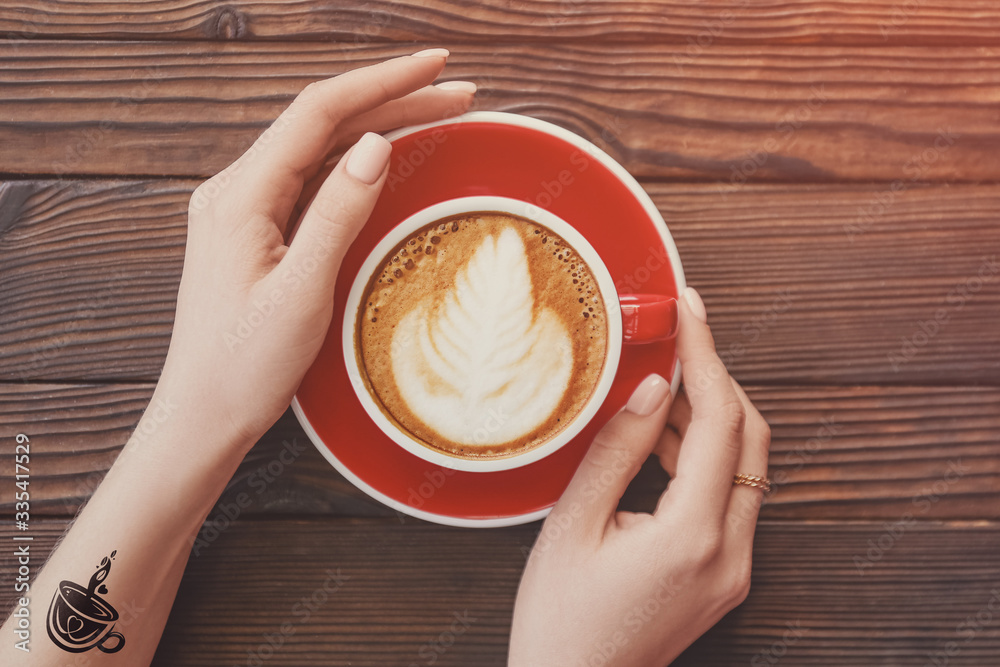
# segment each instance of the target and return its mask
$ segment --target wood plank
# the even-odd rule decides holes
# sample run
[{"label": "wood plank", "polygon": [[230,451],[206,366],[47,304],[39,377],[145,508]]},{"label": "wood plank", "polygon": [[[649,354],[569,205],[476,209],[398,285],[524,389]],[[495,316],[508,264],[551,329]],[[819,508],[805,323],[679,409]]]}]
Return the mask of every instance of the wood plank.
[{"label": "wood plank", "polygon": [[[907,513],[918,519],[1000,519],[1000,389],[968,387],[747,387],[749,393],[774,431],[769,473],[778,486],[764,506],[764,519],[895,519]],[[32,457],[31,473],[32,513],[44,516],[72,516],[102,480],[140,416],[151,395],[152,385],[0,385],[0,442],[11,443],[18,432],[31,437]],[[395,516],[402,525],[420,522],[402,517],[355,489],[320,456],[289,410],[255,446],[235,474],[220,502],[232,506],[242,494],[250,501],[240,503],[246,515]],[[656,461],[650,461],[633,483],[621,507],[642,512],[652,510],[668,479]],[[0,513],[13,511],[13,458],[0,459]],[[220,509],[209,516],[228,524]]]},{"label": "wood plank", "polygon": [[[527,548],[533,541],[538,525],[489,531],[450,529],[425,525],[400,526],[391,520],[287,520],[243,522],[224,533],[213,551],[190,562],[153,665],[198,666],[245,663],[250,655],[267,655],[267,635],[280,637],[283,621],[293,627],[273,656],[283,665],[425,665],[432,656],[436,665],[504,665],[513,601]],[[951,667],[991,665],[1000,651],[1000,628],[988,607],[1000,587],[994,561],[1000,546],[1000,525],[994,522],[956,523],[915,522],[887,545],[862,576],[854,563],[886,532],[881,523],[779,523],[764,523],[757,530],[752,588],[749,599],[679,658],[677,665],[770,664],[775,657],[790,665],[924,665],[952,641],[961,650],[946,663]],[[41,564],[66,526],[65,519],[34,523],[33,562]],[[456,612],[471,621],[445,651]],[[16,564],[7,558],[0,567],[4,581],[12,579]],[[12,589],[0,590],[0,604],[10,608]],[[12,526],[0,526],[0,539],[10,543]],[[318,593],[330,579],[331,595]]]},{"label": "wood plank", "polygon": [[[744,181],[976,181],[1000,179],[1000,85],[1000,50],[989,47],[970,48],[759,46],[748,52],[745,47],[717,45],[694,57],[679,45],[638,44],[610,50],[602,44],[578,46],[504,44],[456,46],[445,79],[471,78],[482,85],[477,108],[513,111],[550,120],[598,142],[639,177],[711,181],[732,188]],[[349,46],[319,43],[107,42],[20,40],[0,54],[0,92],[6,104],[0,128],[0,173],[208,176],[237,157],[308,82],[411,51],[413,46]]]},{"label": "wood plank", "polygon": [[169,342],[186,240],[187,202],[195,184],[175,182],[124,182],[108,183],[92,182],[6,183],[0,186],[0,251],[5,259],[0,270],[0,346],[4,349],[3,379],[62,378],[154,380],[159,375]]},{"label": "wood plank", "polygon": [[720,354],[738,379],[745,382],[810,381],[848,383],[950,382],[949,377],[990,384],[1000,382],[1000,269],[995,252],[1000,249],[1000,229],[996,215],[1000,201],[994,187],[927,187],[904,183],[898,188],[877,185],[825,187],[767,186],[739,189],[738,196],[709,187],[647,186],[678,243],[689,284],[696,286],[704,296]]},{"label": "wood plank", "polygon": [[[1000,209],[1000,189],[994,186],[909,186],[895,192],[878,185],[753,185],[720,194],[715,185],[646,183],[677,241],[690,284],[697,286],[706,300],[719,349],[737,379],[745,383],[1000,384],[1000,278],[995,264],[1000,235],[995,212]],[[158,376],[168,344],[183,255],[187,203],[194,181],[90,181],[0,183],[0,346],[3,356],[0,381],[153,381]]]},{"label": "wood plank", "polygon": [[478,3],[449,0],[374,0],[363,3],[300,0],[278,4],[256,0],[145,1],[140,11],[132,2],[51,3],[45,0],[22,0],[0,6],[0,37],[19,38],[241,40],[332,40],[354,44],[409,42],[453,44],[477,42],[487,33],[494,42],[620,42],[653,41],[662,44],[690,44],[694,53],[717,44],[891,44],[950,45],[997,44],[1000,12],[990,0],[967,0],[961,3],[839,0],[828,2],[801,0],[750,3],[742,0],[710,0],[691,5],[670,0],[651,0],[640,3],[527,0],[515,3]]}]

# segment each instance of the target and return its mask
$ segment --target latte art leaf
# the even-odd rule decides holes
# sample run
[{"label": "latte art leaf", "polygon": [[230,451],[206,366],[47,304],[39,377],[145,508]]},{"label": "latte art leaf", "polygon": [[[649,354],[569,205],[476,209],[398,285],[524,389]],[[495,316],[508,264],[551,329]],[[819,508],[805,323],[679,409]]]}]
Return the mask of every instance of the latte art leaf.
[{"label": "latte art leaf", "polygon": [[568,329],[555,312],[535,306],[525,244],[514,230],[506,229],[497,236],[487,236],[458,274],[452,288],[444,296],[430,297],[416,303],[395,328],[391,348],[391,367],[402,398],[417,417],[453,442],[471,446],[487,446],[509,442],[528,435],[553,415],[567,390],[573,366],[573,345]]}]

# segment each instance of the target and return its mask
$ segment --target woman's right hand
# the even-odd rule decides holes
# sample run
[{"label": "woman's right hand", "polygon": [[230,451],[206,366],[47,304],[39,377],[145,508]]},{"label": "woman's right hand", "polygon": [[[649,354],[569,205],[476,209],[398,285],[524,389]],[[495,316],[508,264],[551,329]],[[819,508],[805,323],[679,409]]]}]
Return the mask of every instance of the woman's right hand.
[{"label": "woman's right hand", "polygon": [[[768,426],[737,383],[730,377],[716,351],[701,298],[689,287],[682,300],[677,352],[683,367],[685,391],[671,402],[668,382],[655,374],[645,379],[623,410],[599,433],[570,484],[544,524],[525,568],[514,611],[509,664],[554,667],[653,667],[667,664],[748,595],[753,539],[762,491],[733,483],[736,472],[766,477],[770,435]],[[654,451],[672,478],[653,514],[616,511],[621,497],[643,462]]]}]

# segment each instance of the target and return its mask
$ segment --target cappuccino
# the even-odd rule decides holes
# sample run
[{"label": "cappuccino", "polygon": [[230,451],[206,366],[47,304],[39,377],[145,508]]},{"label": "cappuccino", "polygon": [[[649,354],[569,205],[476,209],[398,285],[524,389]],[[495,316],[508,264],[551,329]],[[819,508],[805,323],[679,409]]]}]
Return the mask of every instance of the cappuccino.
[{"label": "cappuccino", "polygon": [[564,239],[539,223],[505,213],[480,212],[439,220],[413,233],[388,254],[371,277],[358,307],[354,349],[366,388],[385,416],[404,432],[431,448],[462,459],[492,459],[518,455],[548,442],[571,424],[587,403],[601,377],[608,348],[608,320],[604,301],[592,270]]}]

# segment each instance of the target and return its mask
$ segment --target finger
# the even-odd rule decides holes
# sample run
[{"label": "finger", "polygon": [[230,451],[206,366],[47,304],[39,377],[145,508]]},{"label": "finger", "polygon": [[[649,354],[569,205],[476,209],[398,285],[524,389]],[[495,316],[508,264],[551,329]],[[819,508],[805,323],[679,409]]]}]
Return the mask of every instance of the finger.
[{"label": "finger", "polygon": [[554,508],[547,522],[577,526],[580,532],[593,538],[599,538],[614,517],[619,502],[627,487],[651,452],[663,427],[669,407],[670,385],[659,375],[653,374],[644,379],[633,393],[624,410],[610,420],[598,434],[575,473],[573,478]]},{"label": "finger", "polygon": [[430,84],[443,69],[447,52],[443,50],[432,50],[427,57],[406,56],[344,73],[334,78],[318,81],[307,86],[250,149],[216,179],[232,183],[226,186],[227,191],[239,197],[239,201],[227,201],[259,214],[264,215],[281,225],[288,219],[310,168],[322,163],[332,146],[338,125],[344,121]]},{"label": "finger", "polygon": [[677,503],[701,519],[721,526],[729,501],[734,474],[741,452],[745,409],[716,350],[700,296],[688,287],[681,302],[677,350],[681,364],[685,389],[691,408],[691,421],[678,455],[676,475],[667,491],[671,504]]},{"label": "finger", "polygon": [[[336,152],[340,146],[354,144],[366,131],[381,132],[403,126],[416,125],[446,118],[463,113],[467,110],[473,99],[474,85],[469,82],[446,82],[451,83],[468,83],[472,88],[454,89],[441,89],[445,84],[425,87],[400,99],[391,101],[371,111],[346,121],[338,131],[335,143],[325,161],[315,166],[314,173],[308,173],[300,195],[289,216],[289,221],[298,221],[307,205],[337,164],[341,156]],[[286,231],[286,235],[293,233],[294,226]]]},{"label": "finger", "polygon": [[279,265],[282,275],[296,275],[300,277],[299,283],[321,291],[320,299],[332,299],[335,280],[344,254],[371,213],[385,180],[391,145],[381,136],[370,133],[365,135],[348,152],[320,188],[303,216],[289,249]]},{"label": "finger", "polygon": [[366,131],[383,132],[400,127],[426,123],[452,117],[465,112],[473,100],[476,90],[476,84],[466,81],[451,81],[432,86],[426,86],[401,98],[390,101],[381,106],[344,121],[337,133],[337,143],[352,143]]},{"label": "finger", "polygon": [[[767,463],[770,441],[770,429],[767,423],[738,383],[733,379],[732,384],[744,405],[747,417],[744,430],[743,447],[736,472],[767,478]],[[745,485],[738,485],[733,488],[727,515],[727,524],[731,533],[742,540],[747,546],[751,546],[758,515],[764,496],[764,491]]]},{"label": "finger", "polygon": [[680,445],[687,432],[691,417],[691,409],[685,391],[681,391],[674,397],[664,430],[654,449],[654,453],[659,458],[662,468],[673,478],[676,474],[676,466]]}]

